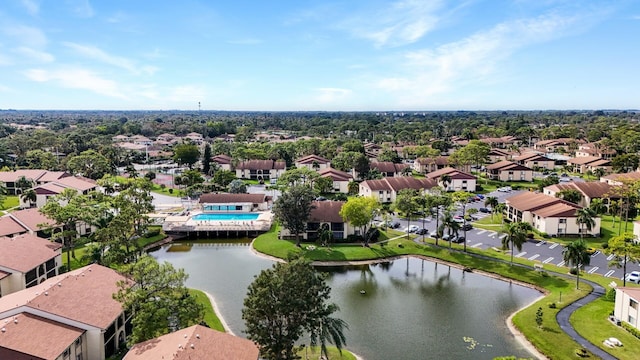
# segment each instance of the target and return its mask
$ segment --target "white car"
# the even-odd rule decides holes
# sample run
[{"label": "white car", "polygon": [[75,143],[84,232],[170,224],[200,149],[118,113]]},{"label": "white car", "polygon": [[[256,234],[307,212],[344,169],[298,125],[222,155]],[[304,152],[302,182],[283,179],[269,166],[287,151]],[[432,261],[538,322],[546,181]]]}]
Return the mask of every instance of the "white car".
[{"label": "white car", "polygon": [[637,284],[640,283],[640,271],[633,271],[633,272],[626,274],[626,276],[622,279],[628,282],[632,282]]},{"label": "white car", "polygon": [[416,225],[410,225],[409,227],[404,229],[404,233],[405,232],[413,233],[419,230],[419,227]]}]

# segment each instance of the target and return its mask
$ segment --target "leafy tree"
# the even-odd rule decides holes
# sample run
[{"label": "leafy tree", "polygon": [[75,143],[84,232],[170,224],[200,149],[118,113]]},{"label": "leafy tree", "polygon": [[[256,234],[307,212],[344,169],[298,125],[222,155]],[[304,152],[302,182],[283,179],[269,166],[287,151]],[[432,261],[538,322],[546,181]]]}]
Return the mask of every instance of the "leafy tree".
[{"label": "leafy tree", "polygon": [[621,154],[616,156],[611,160],[612,170],[616,173],[626,173],[634,171],[638,168],[640,162],[639,158],[637,154],[629,153],[631,154]]},{"label": "leafy tree", "polygon": [[577,204],[581,201],[582,197],[582,193],[579,191],[575,189],[566,189],[559,191],[556,195],[556,197],[572,203]]},{"label": "leafy tree", "polygon": [[354,181],[350,181],[348,184],[348,191],[349,195],[355,195],[359,193],[359,183]]},{"label": "leafy tree", "polygon": [[331,160],[332,167],[333,167],[339,170],[347,172],[351,170],[354,170],[359,173],[361,177],[366,175],[368,173],[370,165],[368,158],[364,154],[360,152],[354,152],[342,151]]},{"label": "leafy tree", "polygon": [[452,180],[451,176],[447,174],[442,174],[444,175],[440,176],[439,182],[441,183],[445,191],[446,191],[450,190],[448,188],[452,181]]},{"label": "leafy tree", "polygon": [[323,223],[320,227],[318,231],[318,242],[319,242],[321,246],[330,246],[330,244],[333,240],[333,233],[329,227],[328,223]]},{"label": "leafy tree", "polygon": [[50,152],[39,149],[31,150],[26,152],[26,159],[27,167],[31,169],[35,169],[56,170],[58,165],[58,160],[54,154]]},{"label": "leafy tree", "polygon": [[397,151],[389,149],[390,148],[386,148],[378,155],[377,159],[380,161],[397,163],[401,163],[402,161],[401,157],[398,155]]},{"label": "leafy tree", "polygon": [[189,143],[183,143],[175,146],[174,149],[174,154],[173,158],[175,162],[181,165],[187,165],[191,169],[195,163],[199,160],[200,152],[197,145]]},{"label": "leafy tree", "polygon": [[[623,233],[622,235],[616,236],[609,239],[608,246],[604,249],[604,253],[608,255],[614,255],[614,259],[608,264],[611,266],[623,268],[623,272],[626,276],[627,269],[627,265],[629,262],[634,263],[640,262],[640,246],[635,241],[634,235],[631,233]],[[626,278],[623,276],[623,286],[626,286]]]},{"label": "leafy tree", "polygon": [[236,180],[231,181],[229,185],[229,192],[231,193],[238,194],[242,194],[247,193],[247,186],[243,181],[239,179],[234,179]]},{"label": "leafy tree", "polygon": [[211,147],[209,144],[205,144],[205,145],[202,158],[202,172],[207,175],[210,175],[211,167],[210,162],[211,164],[211,159],[212,155],[211,151]]},{"label": "leafy tree", "polygon": [[442,232],[439,225],[440,215],[440,207],[445,208],[449,207],[452,201],[450,196],[446,192],[440,188],[436,188],[431,190],[431,192],[434,197],[432,201],[432,209],[435,208],[436,230],[437,234],[435,240],[436,247],[438,244],[438,238],[443,235],[443,230]]},{"label": "leafy tree", "polygon": [[320,177],[315,181],[314,186],[314,190],[315,188],[316,192],[320,194],[324,194],[332,192],[333,188],[333,179],[329,177]]},{"label": "leafy tree", "polygon": [[514,222],[503,225],[502,231],[505,235],[502,240],[502,246],[504,250],[511,249],[511,264],[513,264],[514,248],[517,248],[520,252],[522,249],[522,245],[526,242],[527,236],[527,231],[531,230],[531,225],[527,223],[523,222]]},{"label": "leafy tree", "polygon": [[226,170],[220,170],[216,171],[211,180],[215,186],[216,186],[220,189],[223,189],[227,187],[236,177],[234,173],[230,171]]},{"label": "leafy tree", "polygon": [[559,178],[556,174],[552,174],[542,179],[540,182],[538,186],[538,190],[542,192],[545,187],[559,183]]},{"label": "leafy tree", "polygon": [[6,199],[7,189],[4,183],[0,182],[0,208],[4,209],[4,202]]},{"label": "leafy tree", "polygon": [[590,232],[596,224],[594,219],[597,215],[589,208],[583,208],[576,211],[577,216],[576,221],[580,228],[580,235],[582,239],[584,236],[584,229]]},{"label": "leafy tree", "polygon": [[575,269],[576,273],[576,289],[579,289],[579,280],[580,268],[586,265],[590,265],[590,256],[587,252],[587,248],[584,240],[580,239],[572,242],[567,245],[562,252],[563,256],[563,260],[573,268]]},{"label": "leafy tree", "polygon": [[102,178],[103,176],[112,172],[112,165],[106,157],[94,150],[86,150],[79,155],[73,156],[67,161],[67,167],[73,174],[80,174],[88,178],[95,180]]},{"label": "leafy tree", "polygon": [[364,240],[364,246],[369,246],[369,229],[377,211],[379,209],[380,205],[376,199],[372,197],[351,197],[347,201],[340,210],[339,214],[344,220],[354,226],[359,228]]},{"label": "leafy tree", "polygon": [[308,262],[300,257],[287,263],[276,263],[269,269],[264,270],[257,276],[249,287],[242,312],[248,338],[259,345],[262,358],[273,360],[281,360],[297,359],[295,343],[308,333],[312,344],[320,343],[322,351],[326,357],[326,342],[334,343],[340,350],[345,344],[344,330],[348,328],[345,322],[331,316],[339,308],[334,304],[327,303],[330,297],[330,287],[326,284],[324,275],[316,271]]},{"label": "leafy tree", "polygon": [[415,200],[418,195],[416,189],[403,189],[398,192],[393,207],[397,211],[403,213],[407,220],[407,239],[409,239],[409,233],[408,229],[410,225],[411,220],[416,212],[418,211],[419,207]]},{"label": "leafy tree", "polygon": [[[440,234],[444,234],[446,228],[448,231],[447,233],[450,238],[457,235],[460,228],[460,224],[454,220],[453,215],[451,209],[447,208],[443,213],[442,222],[438,230]],[[449,245],[449,249],[453,248],[452,247],[452,243],[450,240]]]},{"label": "leafy tree", "polygon": [[203,309],[189,293],[184,284],[188,276],[182,269],[177,270],[169,263],[159,264],[152,256],[144,255],[134,263],[125,267],[124,272],[131,281],[118,283],[119,291],[112,296],[123,305],[124,309],[133,314],[132,323],[133,329],[128,341],[130,345],[154,338],[201,322],[203,318]]},{"label": "leafy tree", "polygon": [[314,186],[314,184],[320,176],[316,171],[308,169],[306,166],[301,168],[296,168],[290,169],[286,171],[278,178],[277,183],[284,188],[295,185],[304,185],[312,187]]},{"label": "leafy tree", "polygon": [[275,202],[273,207],[273,211],[276,218],[289,232],[295,236],[296,246],[300,247],[300,234],[305,231],[306,227],[312,208],[312,202],[316,196],[310,187],[303,185],[294,185],[282,193]]},{"label": "leafy tree", "polygon": [[71,256],[74,246],[74,241],[78,235],[77,228],[78,224],[83,221],[89,223],[88,219],[90,219],[94,208],[91,204],[91,200],[88,196],[79,194],[75,189],[67,188],[60,194],[52,197],[47,202],[40,210],[40,212],[58,224],[62,225],[63,231],[53,233],[52,239],[60,239],[64,247],[67,251],[67,265],[70,266],[71,262]]},{"label": "leafy tree", "polygon": [[595,198],[593,199],[592,199],[590,204],[589,207],[593,212],[596,216],[602,214],[606,212],[607,208],[602,199],[600,198]]},{"label": "leafy tree", "polygon": [[504,203],[498,203],[492,210],[492,215],[495,211],[495,213],[500,215],[502,223],[504,224],[504,213],[506,209],[506,204]]}]

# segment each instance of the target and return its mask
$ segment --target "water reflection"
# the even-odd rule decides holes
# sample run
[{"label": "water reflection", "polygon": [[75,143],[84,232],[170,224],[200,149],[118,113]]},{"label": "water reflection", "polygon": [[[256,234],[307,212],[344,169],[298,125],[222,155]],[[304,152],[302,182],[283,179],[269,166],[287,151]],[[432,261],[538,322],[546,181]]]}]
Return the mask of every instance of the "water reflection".
[{"label": "water reflection", "polygon": [[[474,273],[466,273],[459,269],[417,258],[407,258],[390,262],[368,265],[320,268],[327,276],[327,281],[332,289],[332,300],[342,308],[338,316],[349,323],[350,329],[347,333],[348,348],[363,356],[366,360],[391,359],[489,359],[499,356],[511,355],[530,357],[513,339],[506,328],[505,320],[508,315],[540,294],[536,291]],[[185,245],[192,250],[188,252],[169,252],[166,247],[153,254],[160,260],[166,260],[190,274],[188,285],[206,290],[215,296],[220,310],[234,332],[241,335],[244,328],[241,318],[242,303],[248,285],[259,271],[270,266],[273,262],[254,256],[248,247],[206,243]]]}]

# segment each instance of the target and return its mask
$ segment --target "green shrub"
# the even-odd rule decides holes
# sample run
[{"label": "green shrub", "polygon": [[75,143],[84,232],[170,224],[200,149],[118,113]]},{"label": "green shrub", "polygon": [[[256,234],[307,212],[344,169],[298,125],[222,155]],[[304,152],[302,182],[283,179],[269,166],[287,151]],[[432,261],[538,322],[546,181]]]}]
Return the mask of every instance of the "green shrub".
[{"label": "green shrub", "polygon": [[556,309],[557,307],[555,302],[550,302],[552,303],[548,303],[548,307],[552,309]]},{"label": "green shrub", "polygon": [[577,275],[578,269],[576,267],[572,267],[569,272],[572,275]]},{"label": "green shrub", "polygon": [[604,298],[604,299],[611,302],[615,302],[616,291],[615,288],[611,288],[606,291]]},{"label": "green shrub", "polygon": [[174,190],[173,188],[169,188],[168,192],[171,194],[173,194]]},{"label": "green shrub", "polygon": [[636,337],[640,339],[640,330],[634,327],[628,323],[626,322],[622,322],[621,325],[622,327]]},{"label": "green shrub", "polygon": [[607,249],[609,245],[608,242],[605,242],[601,244],[601,248],[603,249]]},{"label": "green shrub", "polygon": [[584,348],[580,348],[575,350],[576,355],[580,357],[587,357],[588,355],[588,353],[586,349]]}]

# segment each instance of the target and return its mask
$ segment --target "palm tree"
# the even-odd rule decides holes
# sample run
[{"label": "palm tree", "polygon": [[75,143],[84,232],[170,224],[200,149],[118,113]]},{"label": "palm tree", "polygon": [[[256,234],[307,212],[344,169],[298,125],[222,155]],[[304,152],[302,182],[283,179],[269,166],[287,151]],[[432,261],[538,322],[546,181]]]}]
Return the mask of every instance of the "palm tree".
[{"label": "palm tree", "polygon": [[579,289],[579,278],[580,268],[590,263],[590,256],[587,252],[587,248],[584,242],[585,241],[581,239],[572,242],[566,246],[562,253],[563,255],[563,260],[567,263],[573,268],[575,268],[576,274],[576,289]]},{"label": "palm tree", "polygon": [[582,239],[585,227],[589,233],[595,225],[594,217],[597,215],[589,208],[583,208],[576,211],[577,216],[576,221],[580,228],[580,235]]},{"label": "palm tree", "polygon": [[450,175],[446,174],[445,174],[440,177],[440,181],[442,184],[445,191],[447,191],[449,184],[451,184],[452,180]]},{"label": "palm tree", "polygon": [[33,182],[25,177],[26,176],[22,176],[16,180],[15,184],[15,188],[20,190],[21,193],[28,189],[33,187]]},{"label": "palm tree", "polygon": [[598,167],[593,171],[595,176],[599,179],[599,178],[603,177],[606,172],[604,168]]},{"label": "palm tree", "polygon": [[328,223],[323,223],[320,227],[318,231],[318,240],[321,246],[328,246],[332,240],[333,238],[333,234],[329,227]]},{"label": "palm tree", "polygon": [[[327,316],[323,316],[318,319],[318,323],[310,335],[310,343],[313,348],[319,344],[320,344],[321,355],[325,357],[323,358],[329,359],[327,343],[334,344],[338,349],[340,353],[344,345],[346,345],[346,338],[344,334],[344,330],[349,328],[347,323],[344,320]],[[333,304],[329,306],[329,310],[332,314],[333,311],[339,310],[337,305]]]},{"label": "palm tree", "polygon": [[22,201],[29,204],[29,208],[33,207],[34,204],[37,200],[37,195],[34,189],[29,189],[24,191],[20,197]]},{"label": "palm tree", "polygon": [[505,235],[502,240],[502,246],[504,250],[511,249],[511,264],[513,264],[514,248],[517,248],[519,252],[522,250],[522,246],[526,240],[527,236],[527,231],[531,229],[531,225],[527,223],[523,222],[513,222],[507,224],[503,226],[502,231]]},{"label": "palm tree", "polygon": [[499,204],[499,199],[498,201],[497,197],[492,196],[488,196],[487,198],[486,196],[484,203],[485,207],[491,207],[492,218],[495,213],[495,209],[498,204]]},{"label": "palm tree", "polygon": [[[431,208],[433,201],[434,197],[432,195],[424,194],[418,194],[416,198],[415,199],[416,204],[421,207],[422,211],[422,227],[424,230],[425,226],[425,219],[427,211],[428,210],[430,214],[431,212]],[[423,239],[424,241],[424,236]]]},{"label": "palm tree", "polygon": [[[444,235],[445,229],[448,229],[447,233],[450,239],[453,234],[457,235],[460,225],[455,221],[454,221],[452,212],[448,209],[444,211],[442,218],[442,222],[438,228],[438,233]],[[451,249],[452,245],[452,241],[449,241],[449,248]]]},{"label": "palm tree", "polygon": [[502,203],[498,203],[493,209],[492,207],[492,213],[494,212],[498,214],[500,214],[501,218],[502,224],[504,224],[504,212],[506,209],[506,204]]},{"label": "palm tree", "polygon": [[592,199],[590,204],[589,207],[597,216],[606,212],[606,206],[601,198],[596,198]]}]

